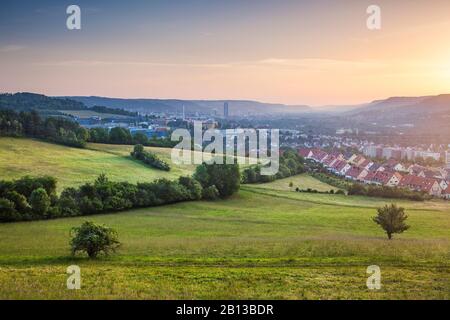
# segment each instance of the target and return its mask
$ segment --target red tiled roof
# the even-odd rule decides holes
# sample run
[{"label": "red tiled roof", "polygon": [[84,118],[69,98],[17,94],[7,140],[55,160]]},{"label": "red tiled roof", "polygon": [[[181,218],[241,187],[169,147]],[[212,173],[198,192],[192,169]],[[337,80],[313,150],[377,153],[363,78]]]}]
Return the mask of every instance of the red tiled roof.
[{"label": "red tiled roof", "polygon": [[450,195],[450,186],[448,187],[447,188],[444,192],[443,190],[443,194],[448,195]]},{"label": "red tiled roof", "polygon": [[304,157],[304,158],[308,156],[311,150],[312,149],[306,148],[302,148],[298,149],[298,154],[303,157]]},{"label": "red tiled roof", "polygon": [[363,170],[355,166],[354,166],[348,170],[346,174],[346,176],[349,176],[353,178],[357,178],[361,173],[362,171]]},{"label": "red tiled roof", "polygon": [[402,179],[399,184],[400,187],[408,187],[417,190],[425,191],[429,192],[433,186],[437,181],[434,179],[420,177],[412,175],[405,175]]},{"label": "red tiled roof", "polygon": [[371,181],[379,183],[384,185],[387,184],[394,174],[393,172],[387,171],[377,171],[371,180]]},{"label": "red tiled roof", "polygon": [[338,171],[340,171],[348,164],[345,161],[341,160],[340,160],[336,162],[333,166],[334,169]]},{"label": "red tiled roof", "polygon": [[329,155],[323,162],[324,164],[328,166],[329,165],[335,160],[336,160],[336,157],[331,155]]},{"label": "red tiled roof", "polygon": [[319,161],[323,160],[328,154],[326,152],[319,149],[313,149],[312,152],[312,158]]}]

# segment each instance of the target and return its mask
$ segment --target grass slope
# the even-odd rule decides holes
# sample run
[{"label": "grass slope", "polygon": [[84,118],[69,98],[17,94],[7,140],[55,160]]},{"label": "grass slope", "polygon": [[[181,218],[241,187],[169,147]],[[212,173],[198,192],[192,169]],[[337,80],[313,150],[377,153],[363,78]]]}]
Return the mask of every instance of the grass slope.
[{"label": "grass slope", "polygon": [[[389,241],[371,219],[375,215],[377,207],[392,201],[386,199],[291,192],[288,185],[291,180],[298,187],[328,190],[332,188],[304,174],[267,184],[243,186],[237,195],[227,201],[184,203],[112,214],[0,225],[0,299],[28,298],[67,299],[103,298],[204,299],[282,299],[418,299],[450,299],[450,203],[438,200],[423,202],[395,201],[407,209],[411,229]],[[130,146],[89,144],[87,149],[75,149],[27,139],[0,138],[0,178],[11,179],[27,174],[36,175],[50,174],[57,177],[61,187],[79,184],[93,179],[103,171],[114,180],[145,181],[164,176],[169,178],[192,173],[194,166],[176,166],[168,173],[149,168],[129,157]],[[69,257],[69,230],[88,219],[115,227],[123,244],[116,255],[91,261],[81,257]],[[371,291],[366,288],[366,267],[373,264],[380,265],[382,274],[382,290]],[[82,290],[66,290],[66,267],[73,264],[80,265],[82,274]],[[150,148],[163,159],[170,160],[170,149]]]},{"label": "grass slope", "polygon": [[[386,201],[333,195],[335,200],[346,205],[333,204],[319,195],[300,194],[292,192],[267,191],[247,186],[234,197],[225,201],[184,203],[107,215],[0,225],[0,298],[113,298],[234,299],[238,298],[337,299],[355,298],[370,299],[450,298],[450,210],[447,203],[432,204],[433,210],[428,210],[425,203],[420,207],[415,207],[415,203],[407,203],[410,229],[390,242],[370,218],[375,215],[376,207]],[[87,219],[117,228],[123,245],[115,256],[94,261],[68,256],[69,229]],[[65,289],[66,278],[65,269],[72,264],[80,265],[82,272],[82,289],[76,292]],[[366,288],[366,267],[373,264],[380,265],[382,273],[382,290],[371,291]]]},{"label": "grass slope", "polygon": [[[297,187],[302,190],[305,190],[309,188],[315,190],[313,189],[323,192],[332,190],[337,191],[339,189],[323,182],[322,182],[307,174],[301,174],[290,177],[273,181],[274,182],[258,184],[251,185],[258,188],[277,190],[284,191],[294,191]],[[292,187],[289,187],[290,182],[294,183]]]},{"label": "grass slope", "polygon": [[[172,179],[182,175],[191,175],[194,170],[193,166],[172,166],[172,170],[168,172],[154,169],[132,158],[129,154],[133,146],[124,146],[93,144],[88,144],[87,149],[79,149],[28,139],[2,137],[0,141],[0,179],[10,180],[26,175],[38,176],[43,175],[50,175],[57,178],[59,190],[69,186],[76,186],[89,181],[93,181],[100,173],[106,173],[110,179],[115,181],[146,182],[162,177]],[[170,149],[156,148],[146,148],[166,160],[170,159]]]}]

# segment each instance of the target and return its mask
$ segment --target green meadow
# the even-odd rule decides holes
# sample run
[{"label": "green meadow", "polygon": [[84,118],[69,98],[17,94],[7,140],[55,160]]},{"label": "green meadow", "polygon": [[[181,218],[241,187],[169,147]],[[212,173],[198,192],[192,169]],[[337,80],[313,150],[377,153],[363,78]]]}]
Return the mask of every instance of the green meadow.
[{"label": "green meadow", "polygon": [[[376,208],[391,200],[339,195],[300,193],[289,189],[291,179],[300,188],[333,189],[309,176],[302,175],[266,184],[242,186],[240,191],[230,199],[211,202],[207,201],[188,202],[111,214],[42,221],[0,224],[0,299],[450,299],[450,203],[438,200],[427,202],[398,201],[406,209],[410,229],[389,241],[383,232],[371,219],[376,213]],[[65,185],[83,182],[96,176],[97,172],[116,172],[116,179],[126,179],[132,168],[136,169],[135,179],[152,179],[164,172],[156,172],[129,159],[125,146],[90,145],[88,150],[72,149],[30,140],[1,138],[0,145],[10,147],[9,152],[0,151],[0,171],[2,179],[14,178],[24,174],[19,168],[25,168],[28,174],[52,174],[63,180]],[[117,229],[122,245],[115,255],[90,260],[83,256],[71,257],[69,250],[70,229],[86,220],[102,223]],[[66,267],[76,264],[81,268],[81,290],[66,289]],[[381,290],[369,290],[366,285],[367,276],[366,270],[369,265],[378,265],[382,271]],[[92,156],[127,166],[128,172],[110,167],[106,170],[88,161]],[[47,155],[44,162],[22,150],[22,160],[15,153],[28,147],[41,155]],[[193,168],[178,168],[174,175],[192,172]],[[7,171],[4,162],[16,158],[16,163],[7,164],[17,171]],[[170,156],[170,149],[160,151],[161,156]],[[14,144],[19,144],[22,148],[14,149]]]},{"label": "green meadow", "polygon": [[[254,186],[259,188],[275,190],[286,191],[295,191],[297,188],[301,190],[305,190],[309,188],[321,192],[326,192],[332,190],[335,192],[339,190],[339,188],[334,187],[322,182],[307,174],[301,174],[295,176],[282,179],[276,180],[270,183],[255,184]],[[292,183],[292,186],[289,185]]]},{"label": "green meadow", "polygon": [[[144,182],[160,178],[174,179],[182,175],[191,175],[195,167],[188,165],[173,165],[170,173],[154,169],[134,159],[129,155],[134,146],[124,145],[111,145],[89,144],[86,149],[77,149],[35,140],[19,138],[0,138],[0,178],[10,180],[26,175],[38,176],[45,175],[57,177],[59,190],[71,186],[78,186],[88,181],[92,181],[102,173],[107,174],[112,181]],[[155,153],[166,161],[170,161],[170,149],[158,148],[145,148]]]}]

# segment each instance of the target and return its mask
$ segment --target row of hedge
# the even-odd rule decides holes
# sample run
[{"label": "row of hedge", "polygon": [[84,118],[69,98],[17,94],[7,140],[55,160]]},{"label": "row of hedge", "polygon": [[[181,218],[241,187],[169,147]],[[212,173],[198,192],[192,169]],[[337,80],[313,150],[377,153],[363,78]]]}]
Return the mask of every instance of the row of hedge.
[{"label": "row of hedge", "polygon": [[270,182],[275,180],[280,179],[286,178],[295,175],[300,174],[305,172],[304,160],[295,150],[291,149],[286,149],[282,154],[279,159],[279,170],[277,174],[273,175],[261,175],[261,165],[252,166],[244,170],[242,174],[242,183],[246,184],[261,183]]},{"label": "row of hedge", "polygon": [[423,201],[432,199],[431,196],[423,192],[419,192],[413,191],[406,189],[394,187],[369,185],[368,186],[357,183],[353,183],[348,189],[348,195],[359,195],[372,197],[376,197],[398,199],[406,199],[416,201]]},{"label": "row of hedge", "polygon": [[35,111],[15,113],[15,111],[6,109],[8,110],[0,110],[0,136],[29,137],[42,139],[56,143],[74,147],[84,147],[89,137],[89,133],[88,130],[82,127],[77,123],[73,121],[59,117],[51,117],[43,118]]},{"label": "row of hedge", "polygon": [[79,216],[120,211],[129,209],[156,206],[178,202],[204,199],[213,200],[219,197],[225,198],[238,191],[240,184],[240,176],[238,164],[228,165],[209,165],[203,164],[197,167],[194,177],[181,177],[175,181],[161,179],[147,183],[131,184],[127,182],[112,182],[105,175],[101,175],[92,183],[87,183],[77,188],[65,188],[59,197],[56,193],[56,179],[49,177],[36,178],[26,177],[13,181],[0,181],[0,222],[23,221],[47,219],[62,217]]},{"label": "row of hedge", "polygon": [[152,167],[157,169],[166,171],[170,171],[170,165],[166,162],[160,159],[154,154],[148,151],[144,151],[144,146],[140,144],[136,145],[135,145],[134,149],[131,153],[132,157],[149,165]]},{"label": "row of hedge", "polygon": [[297,187],[295,190],[296,192],[305,193],[325,194],[334,194],[345,195],[345,192],[342,190],[336,190],[332,189],[328,191],[320,191],[316,189],[309,188],[305,189],[301,189]]},{"label": "row of hedge", "polygon": [[161,137],[159,138],[155,136],[148,138],[144,132],[138,132],[132,135],[129,129],[125,128],[117,127],[110,129],[99,127],[89,129],[89,142],[111,144],[119,144],[132,145],[141,144],[145,146],[162,147],[167,147],[165,148],[173,147],[179,142],[171,140],[170,136],[166,137]]}]

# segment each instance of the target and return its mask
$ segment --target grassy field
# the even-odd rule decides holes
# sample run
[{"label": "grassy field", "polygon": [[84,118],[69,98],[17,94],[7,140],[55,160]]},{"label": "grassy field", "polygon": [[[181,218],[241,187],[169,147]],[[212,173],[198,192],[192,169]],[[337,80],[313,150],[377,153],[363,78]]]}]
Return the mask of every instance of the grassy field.
[{"label": "grassy field", "polygon": [[[261,189],[247,187],[230,200],[214,202],[191,202],[108,215],[0,225],[0,298],[118,298],[227,299],[231,298],[342,299],[350,298],[371,299],[450,298],[450,210],[446,204],[441,203],[432,210],[417,208],[410,202],[408,208],[410,230],[389,242],[383,233],[371,220],[380,202],[373,202],[369,199],[337,196],[344,203],[351,200],[351,204],[344,206],[322,203],[318,194],[302,199],[288,196],[298,193],[276,191],[277,194],[260,194]],[[69,254],[69,230],[88,219],[117,228],[123,245],[116,255],[90,262],[82,257],[72,258]],[[82,272],[82,289],[76,292],[65,289],[65,269],[72,264],[80,265]],[[367,265],[378,264],[382,271],[382,290],[370,292],[365,285]]]},{"label": "grassy field", "polygon": [[[305,190],[309,188],[315,190],[322,192],[333,190],[336,191],[340,189],[329,185],[314,178],[307,174],[302,174],[287,178],[273,181],[269,183],[255,184],[252,186],[259,188],[286,191],[295,191],[296,187],[301,190]],[[289,186],[292,181],[293,186],[291,187]]]},{"label": "grassy field", "polygon": [[[78,149],[29,139],[13,138],[0,138],[0,179],[11,180],[26,175],[38,176],[43,175],[50,175],[58,178],[58,190],[70,186],[76,186],[89,181],[93,181],[100,173],[106,173],[110,179],[115,181],[146,182],[162,177],[170,179],[174,179],[181,175],[191,175],[195,166],[181,166],[172,165],[172,170],[168,172],[157,170],[131,158],[129,154],[133,146],[116,145],[88,144],[87,149]],[[158,148],[146,148],[166,160],[170,160],[170,149]]]},{"label": "grassy field", "polygon": [[[371,219],[376,213],[376,208],[390,202],[384,199],[339,195],[301,193],[290,191],[289,181],[300,188],[331,190],[331,187],[304,174],[267,184],[242,186],[241,191],[230,199],[212,202],[201,201],[135,210],[120,213],[44,221],[0,224],[0,299],[112,299],[116,298],[149,299],[416,299],[450,299],[450,203],[438,200],[425,202],[395,201],[406,209],[411,229],[389,241],[383,232]],[[31,140],[2,138],[0,142],[0,177],[9,179],[28,174],[50,174],[58,177],[63,186],[74,185],[93,179],[102,171],[115,180],[139,181],[165,176],[169,178],[191,173],[194,166],[178,167],[169,173],[154,170],[128,158],[129,146],[90,144],[87,149],[74,149]],[[83,256],[71,257],[69,253],[69,230],[86,220],[107,224],[118,231],[122,245],[115,255],[90,261]],[[73,263],[81,267],[82,290],[66,290],[66,268]],[[366,268],[370,265],[379,265],[382,273],[382,290],[368,291]],[[163,158],[170,159],[170,149],[151,149]]]}]

